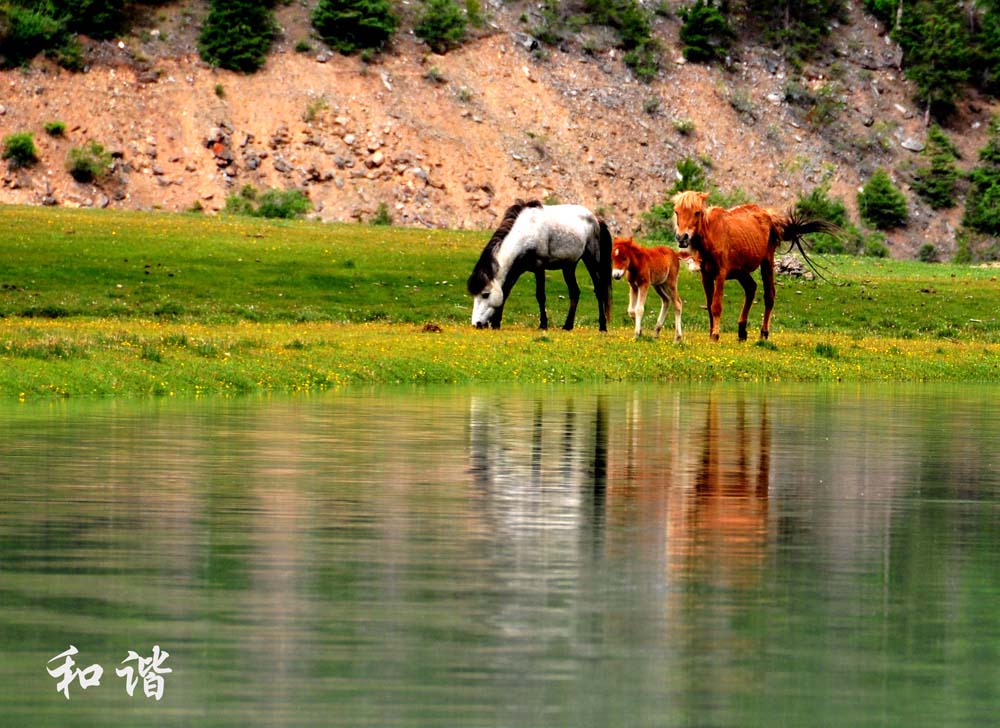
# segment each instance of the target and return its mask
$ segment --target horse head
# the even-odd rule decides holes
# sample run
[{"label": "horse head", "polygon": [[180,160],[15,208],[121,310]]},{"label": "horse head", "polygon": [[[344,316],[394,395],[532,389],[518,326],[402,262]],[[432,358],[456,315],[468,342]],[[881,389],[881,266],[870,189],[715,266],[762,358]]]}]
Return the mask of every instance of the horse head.
[{"label": "horse head", "polygon": [[701,236],[700,232],[703,226],[705,211],[705,203],[708,193],[695,191],[683,191],[675,195],[672,199],[674,206],[674,224],[676,237],[679,247],[683,249],[699,244]]},{"label": "horse head", "polygon": [[630,248],[634,243],[633,236],[626,237],[615,237],[613,243],[611,261],[612,259],[612,275],[615,280],[621,280],[627,271],[630,264]]},{"label": "horse head", "polygon": [[499,325],[497,313],[501,311],[504,303],[504,293],[501,286],[494,280],[490,280],[482,290],[473,296],[473,308],[471,322],[478,329],[485,328],[491,325],[497,329]]}]

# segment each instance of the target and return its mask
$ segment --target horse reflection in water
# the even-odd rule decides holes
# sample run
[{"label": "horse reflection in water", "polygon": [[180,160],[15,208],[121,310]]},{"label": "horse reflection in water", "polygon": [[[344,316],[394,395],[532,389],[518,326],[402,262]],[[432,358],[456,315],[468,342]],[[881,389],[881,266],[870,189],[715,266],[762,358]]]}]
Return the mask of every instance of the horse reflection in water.
[{"label": "horse reflection in water", "polygon": [[733,400],[710,393],[706,401],[693,401],[679,395],[664,398],[652,409],[648,400],[636,399],[629,403],[623,431],[611,434],[608,497],[609,518],[627,517],[639,522],[631,525],[645,540],[627,546],[642,549],[650,559],[657,548],[668,572],[679,578],[694,577],[707,569],[734,586],[753,582],[764,559],[769,535],[769,489],[771,458],[771,438],[766,399],[754,404],[738,393]]},{"label": "horse reflection in water", "polygon": [[743,398],[737,400],[729,421],[720,424],[720,407],[717,399],[711,397],[706,406],[704,432],[701,440],[700,461],[694,476],[694,492],[685,514],[689,538],[685,544],[688,559],[716,559],[736,582],[753,577],[756,565],[761,563],[766,552],[768,528],[768,503],[771,450],[766,401],[761,402],[755,414]]},{"label": "horse reflection in water", "polygon": [[547,396],[531,401],[506,402],[501,398],[473,397],[470,403],[469,432],[470,470],[487,512],[492,514],[494,529],[511,531],[513,538],[539,527],[551,531],[590,529],[603,520],[603,506],[607,477],[608,438],[607,431],[607,397],[599,395],[578,400],[569,395],[564,399]]}]

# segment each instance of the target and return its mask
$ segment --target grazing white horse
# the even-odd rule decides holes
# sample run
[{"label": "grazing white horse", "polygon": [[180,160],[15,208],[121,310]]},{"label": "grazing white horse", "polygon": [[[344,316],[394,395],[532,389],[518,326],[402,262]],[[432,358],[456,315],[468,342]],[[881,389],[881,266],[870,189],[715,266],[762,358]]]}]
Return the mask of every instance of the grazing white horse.
[{"label": "grazing white horse", "polygon": [[467,288],[473,300],[472,324],[478,328],[499,328],[505,303],[518,278],[526,272],[534,272],[541,330],[548,326],[545,304],[545,270],[561,269],[569,291],[570,305],[563,329],[573,329],[580,293],[575,274],[577,263],[582,259],[592,279],[599,309],[599,328],[606,332],[611,306],[611,236],[606,224],[585,207],[578,205],[543,205],[537,201],[524,202],[519,200],[506,211],[500,225],[484,249],[468,281]]}]

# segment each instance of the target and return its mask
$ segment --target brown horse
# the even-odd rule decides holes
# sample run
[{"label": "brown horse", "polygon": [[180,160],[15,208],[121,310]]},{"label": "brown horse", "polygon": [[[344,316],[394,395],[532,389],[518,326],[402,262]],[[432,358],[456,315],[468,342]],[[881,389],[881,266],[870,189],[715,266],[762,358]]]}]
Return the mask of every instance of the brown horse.
[{"label": "brown horse", "polygon": [[635,339],[641,337],[641,324],[648,292],[651,285],[661,299],[661,306],[655,329],[654,337],[658,337],[665,321],[668,301],[673,303],[674,311],[675,333],[674,342],[680,342],[682,335],[681,320],[682,304],[677,288],[680,255],[669,247],[644,248],[634,243],[633,238],[614,238],[612,249],[612,277],[618,281],[624,276],[630,285],[628,314],[635,321]]},{"label": "brown horse", "polygon": [[745,298],[739,321],[739,340],[746,341],[748,315],[758,286],[750,274],[759,267],[764,288],[764,314],[760,337],[767,339],[775,296],[774,269],[774,253],[782,241],[788,241],[808,259],[801,243],[801,235],[818,232],[836,235],[840,233],[839,227],[825,220],[803,219],[795,213],[781,214],[753,204],[742,205],[729,209],[705,205],[706,192],[686,191],[673,196],[676,238],[681,249],[690,247],[700,260],[702,280],[708,306],[711,340],[719,340],[724,281],[735,278],[744,288]]}]

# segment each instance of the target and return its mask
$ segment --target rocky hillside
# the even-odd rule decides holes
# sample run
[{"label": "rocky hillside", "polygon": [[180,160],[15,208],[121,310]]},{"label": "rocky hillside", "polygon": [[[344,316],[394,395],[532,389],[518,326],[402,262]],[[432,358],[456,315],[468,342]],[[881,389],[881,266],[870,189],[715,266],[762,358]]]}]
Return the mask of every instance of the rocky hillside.
[{"label": "rocky hillside", "polygon": [[[516,197],[532,197],[584,203],[606,216],[616,233],[638,231],[642,213],[661,201],[683,157],[702,161],[714,186],[771,206],[784,208],[825,180],[855,218],[855,193],[877,167],[887,168],[910,199],[911,222],[888,235],[893,256],[909,257],[926,241],[950,254],[960,211],[933,212],[908,191],[906,171],[916,162],[925,137],[924,120],[897,68],[898,52],[875,20],[853,7],[850,23],[834,28],[828,58],[797,74],[766,46],[741,45],[728,68],[683,63],[677,38],[681,22],[675,17],[658,17],[653,27],[664,48],[663,70],[651,84],[636,81],[598,28],[583,29],[586,37],[560,48],[538,47],[524,31],[532,13],[530,3],[486,3],[490,24],[460,49],[436,56],[406,31],[398,33],[391,51],[370,63],[328,52],[310,33],[308,8],[297,2],[277,10],[283,33],[262,71],[250,76],[213,69],[198,59],[195,39],[207,5],[196,0],[151,9],[119,40],[87,44],[88,70],[68,73],[39,57],[29,69],[0,71],[0,135],[33,131],[41,162],[24,170],[0,169],[0,203],[215,211],[244,186],[304,189],[322,220],[369,220],[382,208],[397,224],[488,229]],[[974,165],[991,114],[1000,112],[997,103],[971,97],[945,130],[962,151],[964,167]],[[115,172],[99,185],[78,183],[65,171],[68,150],[94,139],[114,153]],[[784,100],[789,83],[811,90],[836,90],[832,112],[822,115]],[[67,126],[63,138],[46,135],[43,125],[57,119]]]}]

